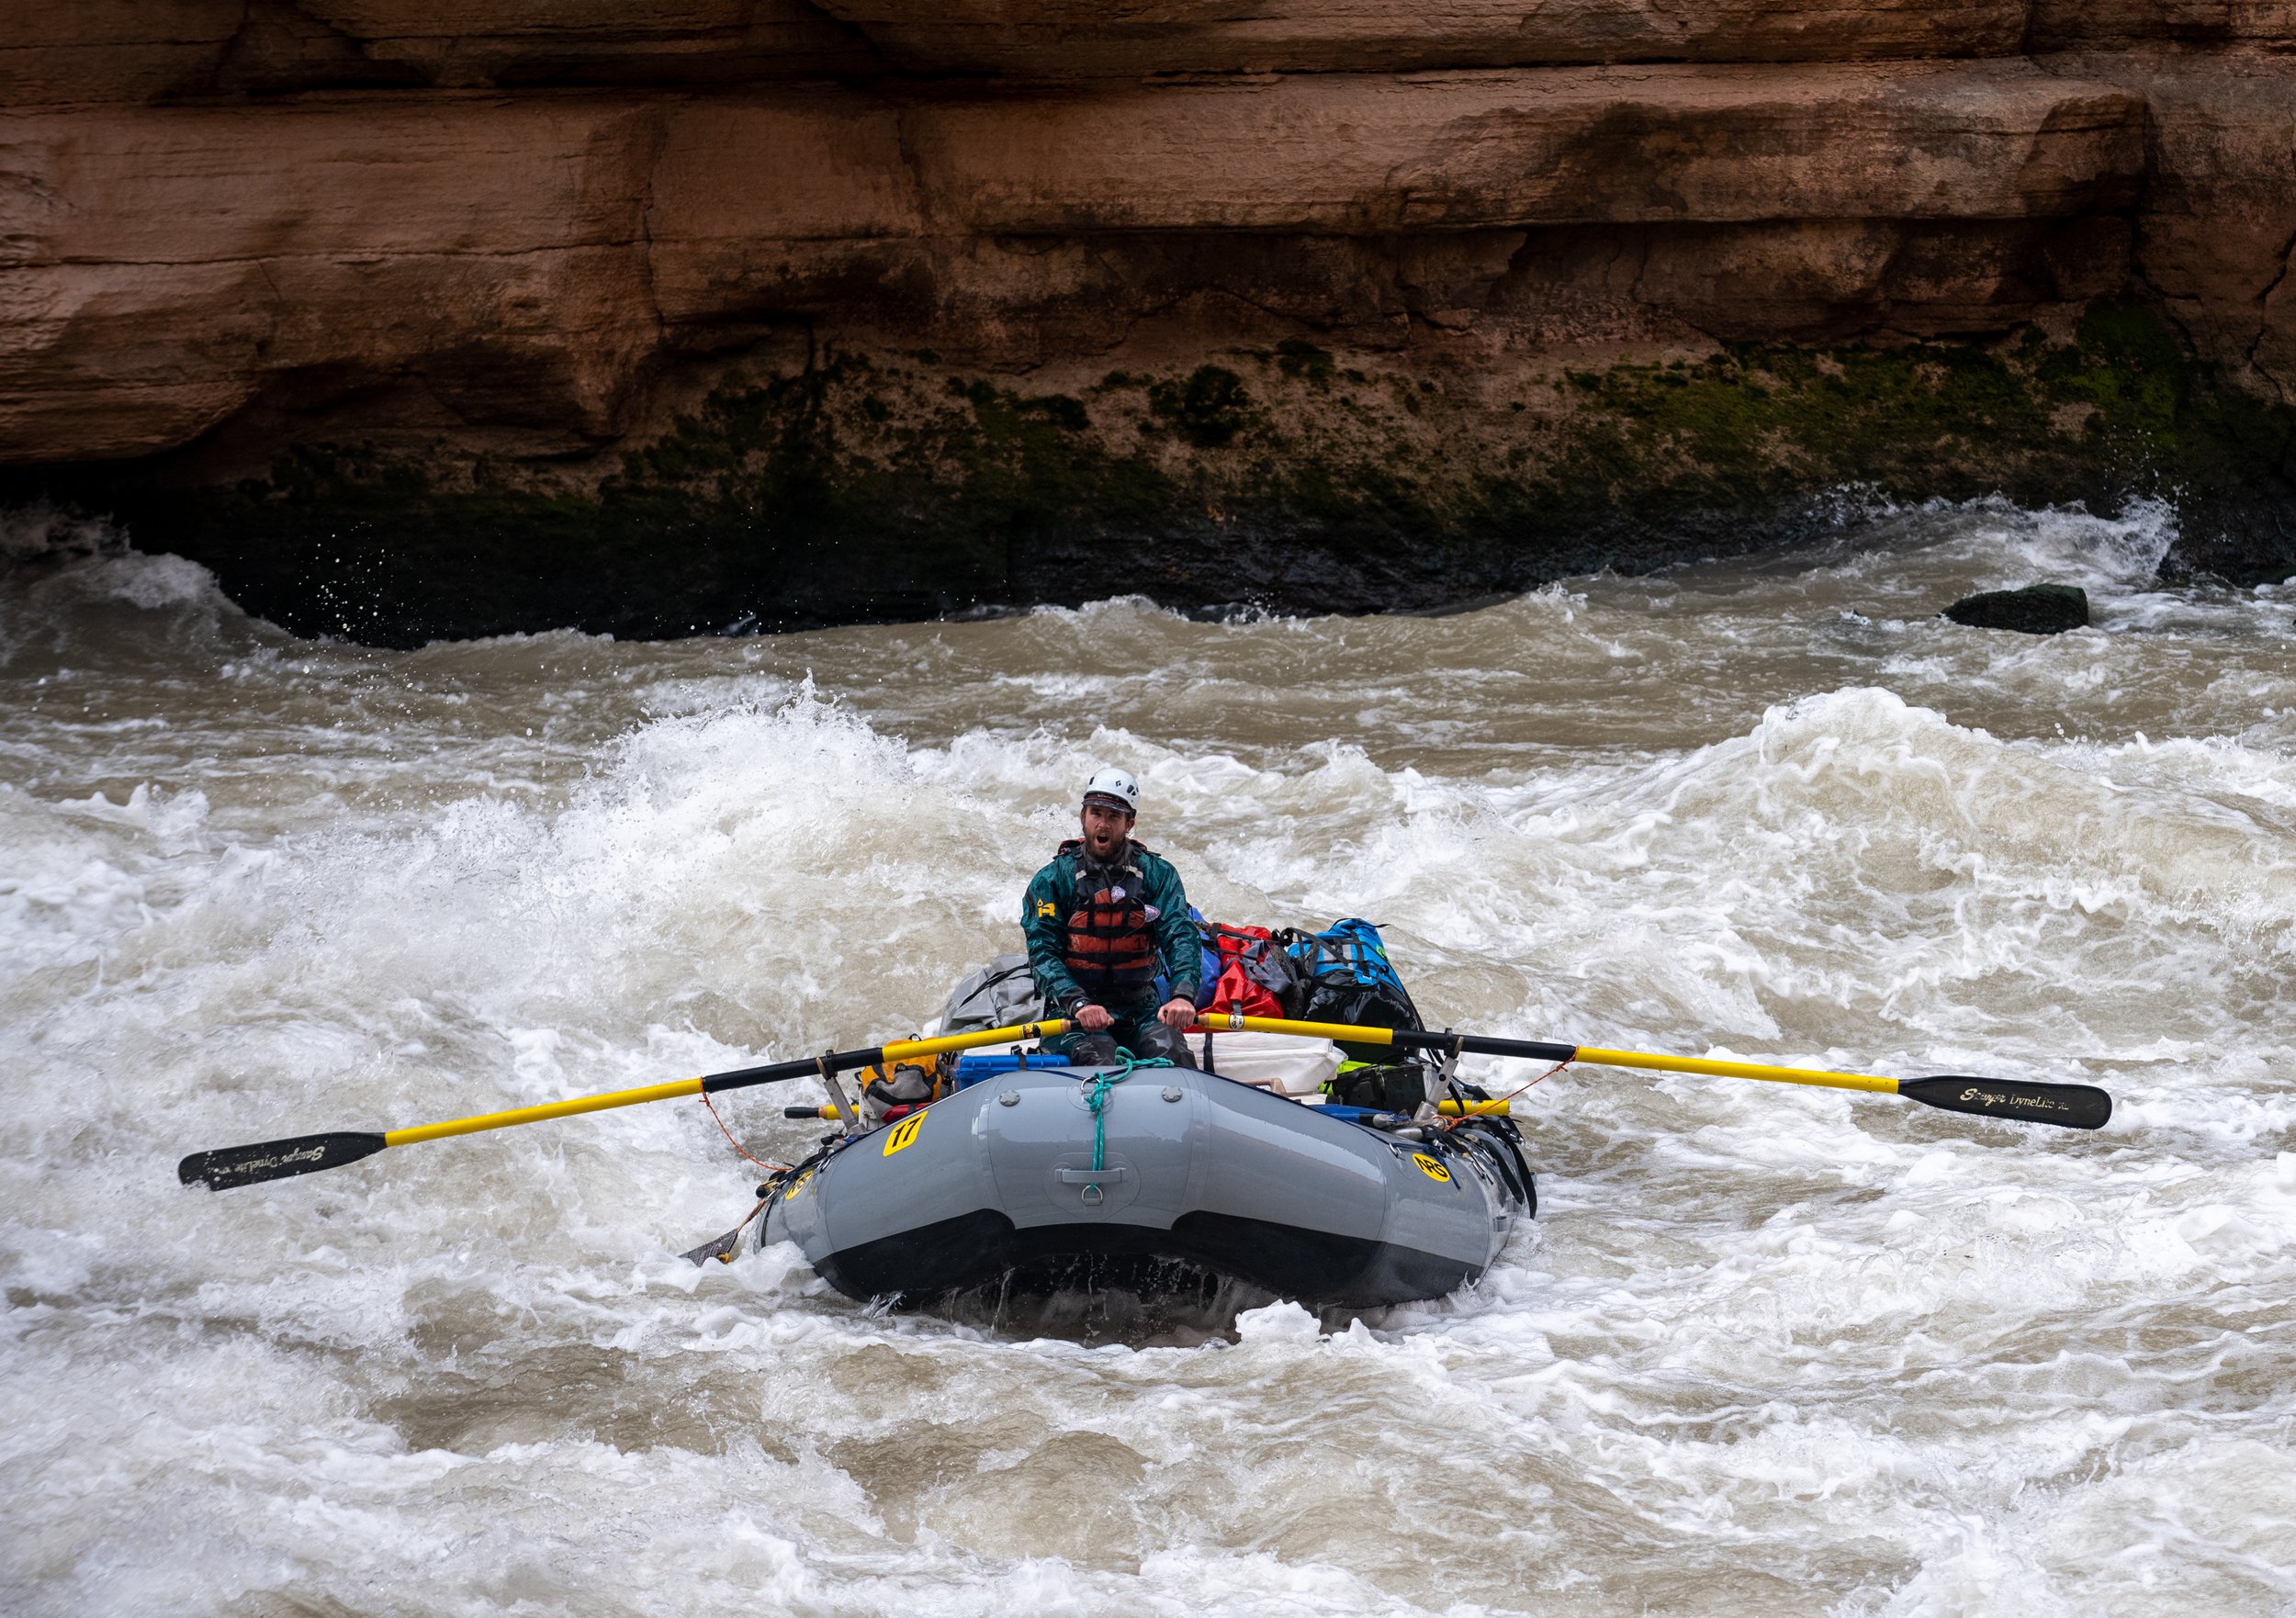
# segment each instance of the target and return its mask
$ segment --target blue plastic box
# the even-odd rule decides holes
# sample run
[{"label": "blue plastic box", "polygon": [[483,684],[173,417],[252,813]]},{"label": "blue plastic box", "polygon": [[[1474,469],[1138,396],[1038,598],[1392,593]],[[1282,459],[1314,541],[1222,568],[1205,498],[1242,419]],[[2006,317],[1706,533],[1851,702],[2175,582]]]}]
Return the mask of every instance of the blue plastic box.
[{"label": "blue plastic box", "polygon": [[953,1070],[955,1087],[960,1090],[989,1077],[1025,1069],[1050,1070],[1072,1066],[1071,1060],[1064,1055],[1038,1052],[1000,1052],[996,1053],[969,1053],[960,1056]]}]

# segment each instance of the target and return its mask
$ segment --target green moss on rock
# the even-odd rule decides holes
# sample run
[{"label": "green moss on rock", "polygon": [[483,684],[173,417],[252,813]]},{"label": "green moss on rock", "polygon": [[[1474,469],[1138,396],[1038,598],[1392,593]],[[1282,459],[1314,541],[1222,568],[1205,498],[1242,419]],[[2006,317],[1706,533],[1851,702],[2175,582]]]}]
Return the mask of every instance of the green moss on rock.
[{"label": "green moss on rock", "polygon": [[1187,443],[1200,449],[1225,448],[1254,421],[1253,401],[1240,376],[1225,367],[1206,364],[1196,368],[1186,379],[1156,382],[1147,389],[1152,413],[1169,423]]},{"label": "green moss on rock", "polygon": [[245,605],[296,628],[387,642],[569,625],[636,636],[924,616],[992,603],[1074,601],[1138,590],[1187,609],[1254,601],[1280,609],[1357,611],[1438,605],[1604,566],[1627,570],[1782,542],[1815,522],[1825,492],[1851,484],[1902,500],[2005,493],[2028,503],[2176,495],[2187,511],[2178,565],[2248,580],[2296,570],[2287,534],[2296,413],[2226,389],[2189,365],[2173,332],[2147,308],[2105,304],[2062,343],[2029,331],[1999,343],[1860,348],[1730,347],[1701,359],[1485,376],[1359,354],[1351,365],[1299,339],[1259,355],[1256,381],[1209,362],[1155,376],[1112,370],[1081,398],[946,369],[918,351],[895,366],[842,354],[794,375],[730,380],[602,477],[567,480],[490,457],[326,444],[287,450],[262,479],[185,489],[96,468],[17,486],[121,511],[146,549],[174,549],[208,564]]}]

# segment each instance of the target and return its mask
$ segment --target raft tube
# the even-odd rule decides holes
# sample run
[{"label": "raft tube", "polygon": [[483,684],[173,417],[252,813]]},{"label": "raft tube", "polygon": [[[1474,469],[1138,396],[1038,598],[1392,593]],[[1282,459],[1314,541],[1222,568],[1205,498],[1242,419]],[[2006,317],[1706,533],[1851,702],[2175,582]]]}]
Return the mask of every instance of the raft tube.
[{"label": "raft tube", "polygon": [[996,1074],[864,1135],[838,1140],[772,1185],[759,1242],[794,1242],[821,1277],[851,1298],[917,1304],[996,1283],[1041,1290],[1095,1284],[1176,1290],[1191,1272],[1313,1304],[1371,1308],[1442,1296],[1479,1278],[1499,1253],[1516,1219],[1535,1212],[1536,1190],[1509,1124],[1480,1118],[1419,1141],[1379,1130],[1355,1109],[1311,1107],[1192,1069],[1053,1066]]}]

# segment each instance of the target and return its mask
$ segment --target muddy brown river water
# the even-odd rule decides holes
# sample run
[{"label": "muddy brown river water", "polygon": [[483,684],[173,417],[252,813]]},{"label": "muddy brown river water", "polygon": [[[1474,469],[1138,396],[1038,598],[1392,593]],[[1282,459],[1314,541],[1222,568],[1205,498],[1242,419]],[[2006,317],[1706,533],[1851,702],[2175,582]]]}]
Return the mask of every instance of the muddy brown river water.
[{"label": "muddy brown river water", "polygon": [[[2166,512],[2098,518],[1989,505],[1863,513],[1824,552],[1574,584],[1451,618],[1191,623],[1132,601],[983,622],[636,646],[562,634],[395,652],[300,642],[241,614],[186,562],[55,545],[18,512],[0,603],[0,1608],[16,1614],[2140,1614],[2296,1611],[2296,590],[2157,587]],[[392,1152],[334,1174],[216,1196],[174,1185],[183,1152],[317,1129],[391,1127],[692,1074],[911,1030],[968,965],[1012,944],[1019,888],[1064,832],[1075,783],[1099,760],[1142,778],[1142,837],[1175,859],[1207,913],[1271,925],[1377,919],[1428,1016],[1462,1028],[1619,1047],[2103,1084],[2119,1110],[2096,1136],[2000,1125],[1841,1093],[1572,1069],[1524,1097],[1542,1210],[1480,1285],[1441,1301],[1356,1317],[1246,1298],[1175,1311],[1112,1298],[891,1314],[831,1294],[784,1248],[698,1272],[676,1256],[744,1211],[755,1176],[698,1106],[678,1102]],[[1961,629],[1934,614],[1959,593],[2051,579],[2089,590],[2095,626],[2052,640]],[[803,1149],[787,1093],[734,1097],[726,1120],[760,1156]]]}]

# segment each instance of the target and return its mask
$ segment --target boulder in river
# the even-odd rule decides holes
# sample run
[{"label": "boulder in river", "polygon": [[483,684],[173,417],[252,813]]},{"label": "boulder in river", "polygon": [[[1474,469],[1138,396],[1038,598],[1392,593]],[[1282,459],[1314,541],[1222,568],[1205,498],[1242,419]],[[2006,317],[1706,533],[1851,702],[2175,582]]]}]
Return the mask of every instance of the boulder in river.
[{"label": "boulder in river", "polygon": [[1964,625],[2036,635],[2053,635],[2088,626],[2090,618],[2086,592],[2077,586],[2042,584],[2016,590],[1976,593],[1959,600],[1944,610],[1945,618]]}]

